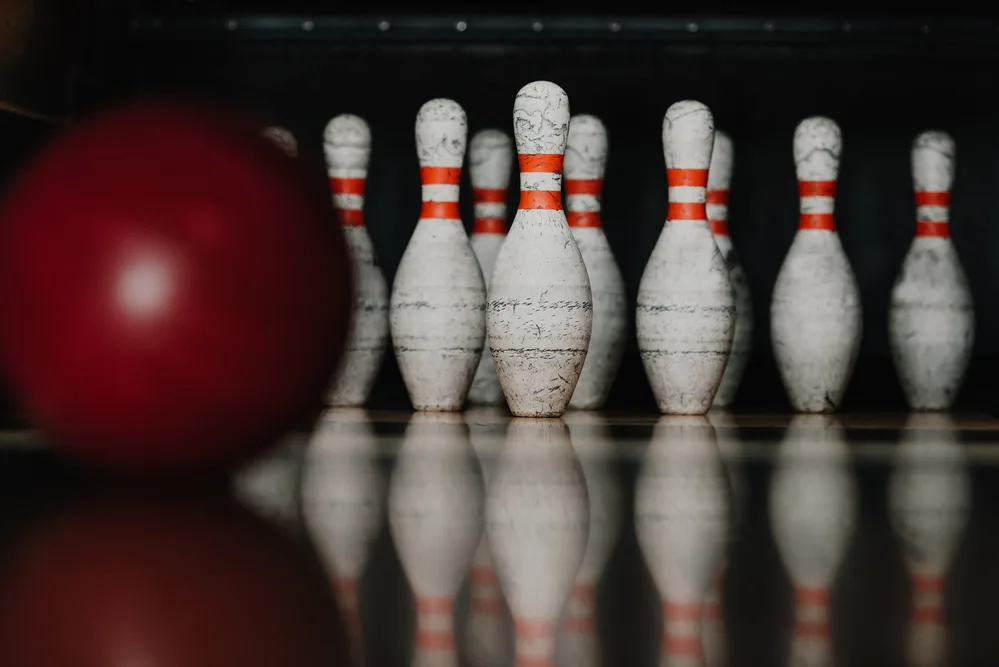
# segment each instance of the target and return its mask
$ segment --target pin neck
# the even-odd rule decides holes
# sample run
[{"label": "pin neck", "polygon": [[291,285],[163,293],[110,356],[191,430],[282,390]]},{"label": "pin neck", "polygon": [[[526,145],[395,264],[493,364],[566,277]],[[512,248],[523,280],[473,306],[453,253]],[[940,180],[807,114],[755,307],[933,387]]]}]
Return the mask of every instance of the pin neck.
[{"label": "pin neck", "polygon": [[949,237],[949,209],[951,196],[949,191],[916,191],[915,195],[917,223],[915,237],[934,237],[945,238]]},{"label": "pin neck", "polygon": [[699,659],[702,654],[700,625],[702,616],[702,605],[695,603],[686,604],[665,602],[663,606],[663,619],[665,627],[662,638],[662,652],[674,659],[678,658]]},{"label": "pin neck", "polygon": [[596,589],[594,585],[585,583],[576,583],[572,589],[565,613],[564,630],[571,633],[588,635],[595,633]]},{"label": "pin neck", "polygon": [[728,236],[728,189],[715,188],[706,190],[706,201],[707,215],[712,232],[716,235],[721,236]]},{"label": "pin neck", "polygon": [[912,580],[912,605],[911,616],[914,623],[925,625],[943,625],[943,617],[942,600],[944,588],[944,582],[940,577],[932,575],[913,575]]},{"label": "pin neck", "polygon": [[601,195],[603,183],[603,178],[587,179],[566,178],[564,182],[566,199],[567,219],[569,226],[581,228],[585,227],[596,228],[601,227]]},{"label": "pin neck", "polygon": [[427,166],[421,166],[422,206],[419,219],[460,220],[458,200],[461,167]]},{"label": "pin neck", "polygon": [[799,180],[799,191],[800,207],[799,230],[810,230],[836,231],[834,213],[836,190],[836,180],[816,181]]},{"label": "pin neck", "polygon": [[794,632],[796,636],[826,641],[829,635],[829,626],[828,615],[829,599],[828,588],[818,588],[798,587],[795,591],[795,600],[796,606],[795,615],[796,619]]},{"label": "pin neck", "polygon": [[330,177],[329,182],[337,217],[343,226],[356,226],[363,227],[365,223],[363,208],[366,185],[366,177],[351,177],[347,178],[335,177]]},{"label": "pin neck", "polygon": [[506,210],[507,188],[473,188],[475,220],[472,234],[497,234],[502,235],[506,233]]},{"label": "pin neck", "polygon": [[520,154],[518,158],[520,169],[521,196],[518,207],[521,210],[562,210],[561,173],[564,159],[564,155],[558,154],[540,154],[526,155]]},{"label": "pin neck", "polygon": [[503,599],[496,572],[492,567],[482,566],[474,566],[471,573],[471,584],[469,588],[471,612],[482,614],[497,614],[502,612],[503,606]]},{"label": "pin neck", "polygon": [[539,621],[520,619],[515,619],[515,642],[516,664],[533,667],[556,667],[555,657],[556,641],[555,624],[549,621]]},{"label": "pin neck", "polygon": [[684,220],[699,221],[707,221],[706,192],[708,169],[697,169],[667,168],[667,180],[669,195],[667,222]]},{"label": "pin neck", "polygon": [[416,645],[418,649],[424,652],[447,651],[454,651],[455,643],[453,624],[453,600],[449,597],[418,597],[416,602],[417,606],[417,630]]}]

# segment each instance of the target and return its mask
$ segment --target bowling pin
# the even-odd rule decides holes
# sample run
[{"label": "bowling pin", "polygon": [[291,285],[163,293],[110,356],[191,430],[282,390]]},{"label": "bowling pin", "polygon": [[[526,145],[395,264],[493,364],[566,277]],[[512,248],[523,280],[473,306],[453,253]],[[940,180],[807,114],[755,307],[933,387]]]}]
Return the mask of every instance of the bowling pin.
[{"label": "bowling pin", "polygon": [[583,369],[569,404],[570,409],[600,409],[606,401],[620,365],[627,336],[627,309],[624,282],[602,227],[601,212],[601,194],[607,159],[608,143],[607,131],[599,119],[591,115],[576,115],[571,118],[564,164],[567,221],[584,262],[590,282],[593,308],[591,337]]},{"label": "bowling pin", "polygon": [[832,119],[816,116],[803,120],[795,131],[793,146],[800,196],[799,228],[777,278],[771,304],[771,337],[778,368],[789,399],[795,411],[806,413],[832,412],[838,408],[852,373],[862,334],[862,310],[858,286],[837,232],[833,215],[838,171],[842,145],[840,129]]},{"label": "bowling pin", "polygon": [[703,664],[701,629],[703,604],[715,581],[722,559],[728,528],[728,492],[713,428],[704,416],[664,416],[659,419],[643,459],[635,491],[635,530],[642,553],[663,602],[662,665],[681,665],[697,667]]},{"label": "bowling pin", "polygon": [[956,437],[953,423],[946,415],[914,414],[909,419],[895,454],[895,465],[888,486],[889,517],[894,531],[901,544],[903,555],[911,580],[912,599],[907,651],[909,664],[914,666],[939,667],[946,664],[946,636],[943,602],[946,575],[966,525],[971,499],[971,484],[964,452]]},{"label": "bowling pin", "polygon": [[334,406],[361,406],[367,401],[381,367],[388,341],[388,289],[366,226],[363,210],[371,143],[370,129],[364,119],[352,114],[342,114],[331,119],[324,130],[324,151],[334,204],[352,260],[355,298],[351,327],[340,365],[328,393],[327,402]]},{"label": "bowling pin", "polygon": [[829,625],[829,599],[836,575],[853,534],[856,518],[856,484],[850,468],[849,454],[841,428],[833,417],[812,414],[795,416],[779,447],[770,489],[769,506],[771,525],[777,547],[794,588],[795,610],[795,627],[792,639],[790,665],[831,664]]},{"label": "bowling pin", "polygon": [[435,98],[423,105],[416,118],[416,141],[421,171],[423,202],[419,220],[396,272],[390,303],[390,328],[394,349],[401,373],[414,408],[421,411],[458,411],[463,406],[483,349],[485,334],[485,282],[459,215],[458,200],[460,173],[464,158],[467,130],[466,112],[455,101]]},{"label": "bowling pin", "polygon": [[[469,171],[475,202],[474,206],[475,220],[471,237],[471,245],[480,266],[486,285],[489,285],[496,257],[507,233],[507,194],[509,186],[513,156],[513,147],[510,138],[500,130],[488,129],[479,132],[471,139],[469,150]],[[482,354],[468,396],[468,403],[480,405],[506,405],[487,341]]]},{"label": "bowling pin", "polygon": [[708,176],[708,189],[706,195],[708,220],[717,245],[726,264],[735,296],[735,327],[731,352],[718,390],[711,405],[718,407],[725,407],[731,404],[742,380],[751,349],[753,329],[753,306],[747,280],[728,232],[728,198],[734,160],[734,147],[731,139],[724,131],[716,130]]},{"label": "bowling pin", "polygon": [[949,205],[955,167],[955,142],[945,132],[929,131],[917,136],[912,147],[912,164],[917,218],[915,235],[893,289],[889,309],[889,336],[894,364],[909,405],[914,410],[948,410],[961,385],[971,354],[974,338],[974,309],[968,282],[949,234]]},{"label": "bowling pin", "polygon": [[637,298],[636,325],[640,355],[660,411],[665,414],[703,414],[708,411],[721,382],[732,344],[735,324],[735,298],[724,259],[711,233],[706,212],[706,191],[714,134],[713,116],[707,106],[695,101],[680,101],[668,108],[663,124],[663,141],[669,191],[669,210],[666,222],[642,275]]},{"label": "bowling pin", "polygon": [[597,413],[570,410],[563,419],[569,426],[572,442],[582,467],[587,488],[590,512],[588,539],[583,560],[576,577],[559,631],[558,644],[558,664],[563,667],[599,667],[601,652],[597,622],[597,589],[606,566],[618,541],[621,530],[623,504],[622,489],[614,470],[617,451],[605,419]]},{"label": "bowling pin", "polygon": [[[469,667],[506,667],[511,663],[513,655],[513,633],[512,620],[500,587],[486,533],[484,531],[474,556],[468,582],[469,606],[466,628],[465,656]],[[509,415],[506,410],[498,407],[471,407],[463,413],[469,428],[471,442],[479,461],[486,488],[491,484],[496,461],[505,437]]]},{"label": "bowling pin", "polygon": [[308,441],[308,434],[292,432],[269,450],[243,466],[233,477],[233,490],[236,498],[262,516],[292,533],[298,532],[301,518],[300,507],[300,485],[304,451]]},{"label": "bowling pin", "polygon": [[298,153],[297,141],[294,135],[287,129],[279,126],[269,126],[263,130],[262,134],[276,145],[291,157],[297,157]]},{"label": "bowling pin", "polygon": [[538,81],[525,86],[518,92],[514,105],[514,130],[520,169],[521,200],[509,234],[497,257],[489,289],[487,316],[488,338],[498,376],[511,413],[520,417],[557,417],[564,413],[578,381],[590,341],[592,321],[592,295],[585,264],[569,228],[561,203],[562,168],[569,127],[569,101],[564,90],[552,82]]},{"label": "bowling pin", "polygon": [[516,664],[550,667],[555,664],[557,628],[585,554],[588,537],[589,505],[586,480],[571,443],[568,427],[561,419],[540,420],[516,419],[511,421],[488,494],[486,506],[486,529],[500,583],[514,619]]},{"label": "bowling pin", "polygon": [[356,408],[341,408],[327,411],[319,421],[306,450],[302,484],[302,513],[307,530],[332,580],[337,600],[348,631],[347,636],[352,667],[363,667],[365,660],[364,642],[359,603],[360,582],[369,558],[371,547],[381,528],[384,516],[386,482],[380,468],[376,439],[366,411]]},{"label": "bowling pin", "polygon": [[468,437],[468,429],[460,415],[451,413],[424,413],[416,412],[407,426],[390,483],[388,502],[388,521],[398,556],[414,594],[417,612],[415,649],[412,664],[417,667],[455,667],[459,664],[455,648],[454,625],[454,601],[468,570],[482,531],[484,492],[480,469]]}]

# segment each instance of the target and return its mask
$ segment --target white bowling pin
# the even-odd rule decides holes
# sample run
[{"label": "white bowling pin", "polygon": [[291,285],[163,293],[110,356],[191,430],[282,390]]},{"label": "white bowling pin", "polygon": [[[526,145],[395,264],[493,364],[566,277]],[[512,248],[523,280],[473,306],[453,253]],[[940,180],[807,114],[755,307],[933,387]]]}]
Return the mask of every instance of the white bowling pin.
[{"label": "white bowling pin", "polygon": [[974,340],[974,308],[967,279],[949,234],[949,203],[955,168],[955,142],[945,132],[929,131],[919,135],[912,145],[912,165],[917,217],[915,236],[894,286],[889,307],[889,336],[894,364],[909,405],[913,410],[946,410],[950,407],[961,385],[970,357]]},{"label": "white bowling pin", "polygon": [[902,547],[903,555],[911,580],[912,600],[907,652],[910,666],[937,667],[946,664],[946,636],[943,609],[944,582],[967,521],[967,515],[971,502],[971,484],[964,452],[954,433],[954,425],[947,416],[933,414],[914,414],[909,420],[895,454],[895,468],[890,478],[888,492],[889,519]]},{"label": "white bowling pin", "polygon": [[366,227],[363,210],[371,143],[370,129],[364,119],[352,114],[342,114],[331,119],[324,129],[324,149],[333,201],[352,260],[355,295],[351,326],[343,355],[327,397],[328,404],[335,406],[361,406],[367,401],[382,363],[388,342],[388,290],[386,281],[378,264],[371,238]]},{"label": "white bowling pin", "polygon": [[680,101],[669,107],[663,121],[663,141],[669,191],[669,210],[666,222],[642,275],[637,298],[636,325],[640,355],[660,411],[665,414],[705,414],[710,407],[723,376],[732,344],[735,324],[735,298],[724,259],[712,236],[706,212],[706,190],[714,133],[714,122],[710,110],[699,101]]},{"label": "white bowling pin", "polygon": [[663,602],[662,664],[696,667],[703,664],[701,644],[701,621],[704,601],[714,583],[723,555],[728,529],[728,491],[713,428],[704,416],[663,416],[655,426],[651,441],[643,459],[635,491],[635,528],[640,548]]},{"label": "white bowling pin", "polygon": [[[490,282],[496,257],[505,239],[507,231],[507,198],[513,158],[513,146],[509,136],[500,130],[488,129],[479,132],[472,138],[469,148],[469,174],[473,189],[475,218],[471,240],[471,245],[478,261],[487,287]],[[506,405],[487,341],[482,354],[468,396],[468,403],[479,405]]]},{"label": "white bowling pin", "polygon": [[308,434],[294,432],[289,434],[268,451],[243,466],[233,477],[233,489],[235,497],[265,518],[293,533],[298,531],[301,518],[299,502],[303,455],[308,439]]},{"label": "white bowling pin", "polygon": [[467,127],[465,111],[455,101],[435,98],[423,105],[416,118],[416,144],[420,164],[423,202],[419,220],[396,272],[390,302],[390,328],[397,361],[411,401],[416,410],[455,411],[462,408],[483,348],[485,336],[485,283],[461,220],[458,208],[459,181],[465,150]]},{"label": "white bowling pin", "polygon": [[521,197],[511,230],[498,255],[490,283],[487,316],[488,337],[498,377],[511,412],[518,417],[557,417],[564,413],[575,388],[587,354],[592,327],[592,296],[586,268],[561,206],[562,167],[569,128],[569,102],[565,91],[554,83],[539,80],[520,89],[514,104],[514,133],[519,158]]},{"label": "white bowling pin", "polygon": [[313,542],[329,573],[346,627],[352,667],[362,667],[366,663],[359,603],[360,581],[368,561],[371,545],[382,527],[385,501],[385,479],[379,466],[377,444],[367,413],[358,408],[342,408],[327,411],[318,423],[306,451],[302,483],[302,510],[304,522]]},{"label": "white bowling pin", "polygon": [[771,304],[771,338],[780,375],[793,408],[796,412],[812,413],[836,411],[847,388],[859,349],[862,332],[862,310],[858,286],[836,230],[833,212],[842,142],[840,129],[832,119],[811,116],[800,123],[795,132],[793,146],[800,196],[799,228],[777,278]]},{"label": "white bowling pin", "polygon": [[414,413],[406,430],[390,483],[388,502],[388,520],[398,557],[415,596],[417,612],[415,652],[412,664],[418,667],[456,667],[459,663],[455,649],[454,628],[454,600],[466,576],[481,535],[484,493],[481,471],[468,437],[468,429],[460,415],[452,413]]},{"label": "white bowling pin", "polygon": [[570,411],[564,418],[569,426],[572,442],[583,469],[588,492],[590,515],[588,539],[585,554],[574,583],[560,629],[558,641],[558,664],[564,667],[599,667],[601,652],[597,622],[597,587],[619,538],[622,523],[623,495],[620,483],[614,470],[618,451],[603,417],[593,412]]},{"label": "white bowling pin", "polygon": [[515,651],[517,664],[550,667],[555,664],[557,627],[585,553],[588,538],[589,504],[585,478],[572,446],[567,425],[560,419],[541,420],[515,419],[511,423],[488,493],[486,508],[486,529],[500,583],[513,616],[516,630]]},{"label": "white bowling pin", "polygon": [[[474,556],[468,582],[469,606],[466,627],[465,657],[469,667],[506,667],[511,663],[513,655],[513,633],[512,620],[500,587],[486,533],[484,531]],[[463,413],[469,428],[471,443],[478,457],[487,490],[492,479],[496,461],[505,438],[509,415],[504,408],[493,407],[472,407]]]},{"label": "white bowling pin", "polygon": [[829,597],[837,572],[851,540],[856,519],[856,485],[850,468],[849,453],[840,426],[831,416],[814,415],[796,415],[780,444],[770,489],[769,506],[771,525],[776,544],[794,587],[795,607],[795,626],[791,648],[791,665],[823,665],[831,663],[829,628]]},{"label": "white bowling pin", "polygon": [[606,128],[597,117],[590,115],[576,115],[571,118],[564,164],[565,207],[568,224],[585,264],[590,283],[593,308],[591,337],[585,363],[569,404],[569,408],[589,410],[601,408],[606,401],[620,365],[626,341],[628,318],[624,281],[602,228],[601,211],[601,194],[607,159],[608,141]]},{"label": "white bowling pin", "polygon": [[747,279],[728,232],[728,199],[734,160],[734,148],[731,138],[724,131],[716,130],[708,176],[708,189],[706,195],[708,220],[716,242],[726,264],[735,296],[735,328],[731,352],[718,390],[711,405],[718,407],[725,407],[731,404],[742,380],[752,345],[753,327],[753,307]]},{"label": "white bowling pin", "polygon": [[269,126],[264,129],[262,133],[264,137],[270,140],[290,156],[297,157],[298,153],[297,141],[294,135],[288,129],[278,126]]}]

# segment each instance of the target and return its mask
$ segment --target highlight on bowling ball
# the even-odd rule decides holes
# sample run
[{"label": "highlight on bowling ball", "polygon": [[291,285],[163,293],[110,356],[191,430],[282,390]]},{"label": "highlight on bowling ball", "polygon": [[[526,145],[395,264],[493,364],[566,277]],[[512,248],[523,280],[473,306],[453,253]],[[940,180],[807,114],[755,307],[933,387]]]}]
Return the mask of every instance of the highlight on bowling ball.
[{"label": "highlight on bowling ball", "polygon": [[124,667],[130,665],[209,667],[236,665],[294,665],[298,667],[334,667],[345,663],[345,628],[320,565],[305,547],[230,499],[129,491],[97,497],[73,496],[43,515],[7,545],[0,573],[0,664],[12,667]]},{"label": "highlight on bowling ball", "polygon": [[47,146],[13,184],[0,208],[0,362],[12,395],[55,448],[82,462],[116,471],[166,473],[232,469],[320,411],[323,396],[344,347],[353,301],[349,254],[326,190],[301,158],[291,157],[262,134],[262,125],[236,111],[207,103],[170,100],[140,100],[83,121]]}]

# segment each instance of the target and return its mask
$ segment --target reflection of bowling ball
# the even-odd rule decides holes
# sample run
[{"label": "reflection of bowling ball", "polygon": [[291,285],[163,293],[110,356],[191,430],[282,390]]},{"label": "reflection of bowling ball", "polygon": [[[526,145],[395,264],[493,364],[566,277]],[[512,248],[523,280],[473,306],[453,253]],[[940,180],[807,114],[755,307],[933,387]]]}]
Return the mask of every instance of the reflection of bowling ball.
[{"label": "reflection of bowling ball", "polygon": [[318,407],[346,340],[352,300],[349,260],[341,230],[335,222],[327,191],[301,161],[290,157],[261,135],[261,127],[220,108],[169,102],[140,102],[98,117],[75,128],[45,150],[16,183],[0,214],[0,355],[16,398],[60,448],[89,460],[134,469],[171,470],[234,464],[266,447]]},{"label": "reflection of bowling ball", "polygon": [[0,569],[0,664],[9,667],[275,667],[334,667],[343,662],[343,631],[329,587],[321,571],[301,547],[236,504],[220,499],[195,502],[140,499],[129,493],[120,499],[95,501],[57,513],[13,544]]}]

